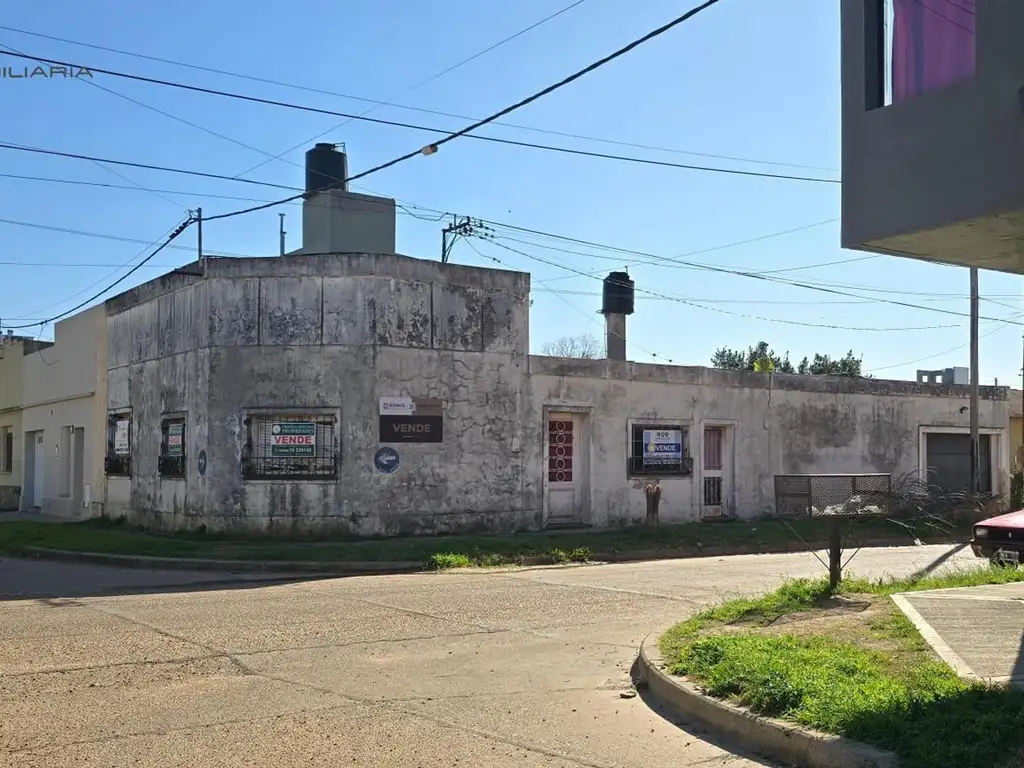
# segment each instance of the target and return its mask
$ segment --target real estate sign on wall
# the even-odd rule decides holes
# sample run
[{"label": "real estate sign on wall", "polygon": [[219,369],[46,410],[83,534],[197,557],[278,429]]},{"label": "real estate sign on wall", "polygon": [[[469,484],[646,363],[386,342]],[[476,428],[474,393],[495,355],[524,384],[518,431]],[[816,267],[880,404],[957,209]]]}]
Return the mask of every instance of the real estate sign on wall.
[{"label": "real estate sign on wall", "polygon": [[115,455],[130,455],[130,419],[120,419],[115,422],[114,437],[114,451]]},{"label": "real estate sign on wall", "polygon": [[167,446],[167,455],[175,457],[183,455],[183,443],[184,425],[180,423],[172,423],[168,425]]},{"label": "real estate sign on wall", "polygon": [[279,457],[316,456],[316,425],[311,422],[281,422],[272,424],[271,431],[271,457]]},{"label": "real estate sign on wall", "polygon": [[440,399],[404,397],[380,397],[379,402],[379,438],[381,443],[443,443],[443,403]]},{"label": "real estate sign on wall", "polygon": [[677,465],[682,463],[683,454],[682,447],[683,442],[681,430],[644,430],[643,435],[644,450],[642,462],[644,469],[654,469],[668,465]]}]

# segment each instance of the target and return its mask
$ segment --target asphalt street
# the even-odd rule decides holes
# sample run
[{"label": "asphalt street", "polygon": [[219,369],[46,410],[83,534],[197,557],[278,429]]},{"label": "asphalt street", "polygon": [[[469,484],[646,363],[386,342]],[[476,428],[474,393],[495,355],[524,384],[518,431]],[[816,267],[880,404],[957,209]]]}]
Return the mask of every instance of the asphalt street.
[{"label": "asphalt street", "polygon": [[[765,592],[788,577],[822,575],[822,566],[810,553],[528,570],[444,573],[255,584],[240,577],[136,571],[7,559],[0,561],[0,764],[20,768],[103,767],[380,766],[587,766],[593,768],[679,766],[762,766],[770,763],[734,753],[692,725],[675,723],[631,690],[629,671],[642,637],[727,596]],[[870,577],[978,565],[968,550],[939,546],[862,550],[850,569]]]}]

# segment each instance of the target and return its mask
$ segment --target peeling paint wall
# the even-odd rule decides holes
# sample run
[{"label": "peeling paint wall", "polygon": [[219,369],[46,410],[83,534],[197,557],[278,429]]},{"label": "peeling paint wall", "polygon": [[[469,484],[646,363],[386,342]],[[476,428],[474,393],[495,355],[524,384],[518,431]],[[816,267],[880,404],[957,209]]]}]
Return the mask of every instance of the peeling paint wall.
[{"label": "peeling paint wall", "polygon": [[[540,479],[524,448],[539,441],[538,420],[531,415],[527,357],[529,276],[523,274],[439,264],[397,256],[371,255],[212,261],[206,278],[170,274],[109,301],[109,409],[131,409],[133,426],[132,478],[109,478],[108,514],[126,514],[154,528],[175,529],[198,527],[289,533],[341,530],[358,535],[531,528],[541,525]],[[330,481],[245,480],[242,473],[249,411],[320,409],[337,415],[338,478]],[[444,443],[393,445],[401,458],[394,474],[378,473],[372,459],[378,448],[378,398],[399,396],[438,398],[444,403]],[[158,474],[161,414],[186,413],[186,479],[162,480]],[[205,452],[205,474],[200,475],[197,456]]]},{"label": "peeling paint wall", "polygon": [[[725,469],[732,486],[732,513],[741,518],[751,518],[774,511],[774,474],[891,472],[893,478],[919,470],[919,427],[968,427],[968,387],[917,384],[912,382],[757,374],[691,367],[649,365],[598,360],[584,361],[534,356],[530,358],[536,412],[560,407],[589,408],[591,482],[589,522],[597,526],[636,523],[645,516],[644,480],[628,479],[629,424],[655,420],[689,426],[690,453],[695,457],[693,476],[662,478],[661,519],[676,522],[700,520],[701,514],[703,427],[723,424],[731,431]],[[1001,456],[1009,456],[1009,409],[1005,388],[983,387],[979,425],[1001,430],[997,441]]]}]

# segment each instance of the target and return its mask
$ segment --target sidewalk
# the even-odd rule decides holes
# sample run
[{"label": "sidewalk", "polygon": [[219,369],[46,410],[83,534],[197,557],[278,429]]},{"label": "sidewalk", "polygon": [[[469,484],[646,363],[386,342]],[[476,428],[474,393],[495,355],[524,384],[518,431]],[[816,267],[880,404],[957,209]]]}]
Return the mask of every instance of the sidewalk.
[{"label": "sidewalk", "polygon": [[912,593],[894,596],[895,601],[937,653],[963,677],[1024,686],[1024,583],[996,586],[985,586]]}]

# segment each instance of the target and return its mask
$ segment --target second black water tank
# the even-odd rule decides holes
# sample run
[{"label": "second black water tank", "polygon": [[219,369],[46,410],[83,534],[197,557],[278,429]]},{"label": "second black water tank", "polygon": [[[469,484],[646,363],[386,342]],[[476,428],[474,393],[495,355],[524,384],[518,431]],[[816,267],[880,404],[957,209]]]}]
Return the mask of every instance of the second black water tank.
[{"label": "second black water tank", "polygon": [[620,314],[629,315],[634,313],[635,289],[635,283],[626,272],[612,272],[603,281],[602,314]]},{"label": "second black water tank", "polygon": [[318,143],[305,153],[306,180],[306,192],[311,193],[330,188],[344,191],[347,190],[347,157],[345,153],[337,150],[334,144],[326,143]]}]

